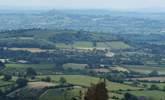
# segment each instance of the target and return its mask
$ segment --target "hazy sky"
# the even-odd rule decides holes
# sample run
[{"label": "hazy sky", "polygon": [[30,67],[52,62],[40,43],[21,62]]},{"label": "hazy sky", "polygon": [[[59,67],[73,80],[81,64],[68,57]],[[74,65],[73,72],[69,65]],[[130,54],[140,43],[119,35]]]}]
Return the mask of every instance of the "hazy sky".
[{"label": "hazy sky", "polygon": [[125,9],[133,9],[150,8],[165,8],[165,0],[0,0],[0,7],[7,8],[40,8],[44,9],[47,8],[80,8],[93,9],[98,8],[96,9],[108,8],[124,10]]}]

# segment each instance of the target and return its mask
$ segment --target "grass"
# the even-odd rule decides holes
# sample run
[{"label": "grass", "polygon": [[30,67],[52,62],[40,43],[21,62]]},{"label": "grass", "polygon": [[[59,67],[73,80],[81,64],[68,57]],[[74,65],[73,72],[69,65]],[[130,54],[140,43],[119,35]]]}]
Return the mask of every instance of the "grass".
[{"label": "grass", "polygon": [[76,42],[73,44],[74,49],[75,48],[81,48],[79,49],[88,48],[93,48],[93,46],[92,42],[80,41]]},{"label": "grass", "polygon": [[6,64],[6,67],[0,72],[6,73],[10,73],[21,72],[25,72],[26,69],[30,67],[34,68],[38,73],[39,74],[44,74],[49,73],[49,74],[53,72],[54,70],[54,64]]},{"label": "grass", "polygon": [[48,90],[40,96],[39,100],[71,100],[73,96],[74,97],[80,96],[79,95],[79,91],[83,89],[79,88],[75,88],[73,89],[68,90],[66,89],[50,89]]},{"label": "grass", "polygon": [[107,42],[98,42],[96,43],[96,47],[94,47],[92,42],[82,41],[77,41],[72,44],[58,43],[56,43],[56,47],[61,48],[70,48],[74,47],[72,48],[83,49],[92,49],[96,48],[100,49],[105,48],[120,49],[126,49],[131,47],[127,44],[121,41],[117,41]]},{"label": "grass", "polygon": [[156,70],[161,74],[165,74],[165,67],[154,67],[142,65],[125,65],[124,67],[130,70],[142,73],[147,74],[154,70]]},{"label": "grass", "polygon": [[58,48],[72,48],[72,45],[70,44],[61,43],[57,43],[54,45]]},{"label": "grass", "polygon": [[[145,96],[149,98],[153,98],[152,100],[154,99],[154,100],[165,100],[165,92],[162,92],[162,91],[156,91],[156,90],[155,91],[147,91],[147,90],[146,91],[132,91],[132,92],[130,92],[132,94],[136,96]],[[151,99],[150,100],[151,100]]]},{"label": "grass", "polygon": [[[158,83],[146,82],[139,82],[141,83],[137,86],[144,87],[143,84],[144,86],[144,84],[148,86],[145,88],[150,88],[151,85],[157,85],[160,89],[164,89],[165,85],[165,83]],[[133,81],[128,81],[130,82],[123,82],[126,84],[130,85],[134,85]]]},{"label": "grass", "polygon": [[[53,81],[54,81],[58,82],[61,77],[64,77],[67,81],[69,83],[73,84],[87,87],[91,86],[92,83],[95,84],[99,82],[101,80],[98,78],[89,76],[79,75],[49,75]],[[119,89],[125,90],[129,89],[131,90],[135,90],[139,89],[139,88],[131,86],[118,83],[107,81],[107,86],[108,90],[121,90]],[[40,78],[45,77],[45,75],[41,76],[37,76]]]},{"label": "grass", "polygon": [[119,49],[126,49],[131,47],[127,44],[121,41],[113,41],[111,42],[99,42],[97,43],[97,47],[102,48],[106,48]]},{"label": "grass", "polygon": [[82,70],[86,68],[85,67],[88,65],[86,64],[80,64],[70,63],[66,63],[68,64],[64,64],[63,67],[65,69],[71,68],[74,69],[78,69]]}]

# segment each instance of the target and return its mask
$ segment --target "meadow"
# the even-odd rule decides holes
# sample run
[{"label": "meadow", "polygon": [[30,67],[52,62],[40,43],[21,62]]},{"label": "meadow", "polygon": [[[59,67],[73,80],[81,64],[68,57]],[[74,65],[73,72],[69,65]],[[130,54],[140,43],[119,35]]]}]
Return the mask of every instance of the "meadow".
[{"label": "meadow", "polygon": [[148,97],[149,100],[165,100],[165,92],[159,91],[155,91],[157,90],[152,91],[148,90],[150,91],[147,90],[145,91],[131,91],[130,93],[136,96],[144,96]]},{"label": "meadow", "polygon": [[86,68],[85,67],[88,65],[86,64],[82,64],[70,63],[66,63],[68,64],[64,64],[63,67],[65,69],[70,69],[68,68],[74,69],[78,69],[82,70]]},{"label": "meadow", "polygon": [[60,43],[56,43],[55,46],[58,48],[69,48],[84,49],[95,49],[93,48],[100,49],[107,49],[105,48],[109,49],[107,48],[116,49],[127,49],[131,47],[132,46],[130,46],[127,44],[121,41],[117,41],[107,42],[96,42],[96,46],[94,46],[92,42],[82,41],[77,41],[73,42],[73,44]]},{"label": "meadow", "polygon": [[165,74],[165,67],[160,67],[145,65],[147,66],[143,65],[124,65],[124,68],[128,68],[126,69],[131,70],[137,72],[144,73],[142,74],[147,74],[153,71],[153,70],[157,70],[159,73],[160,74]]},{"label": "meadow", "polygon": [[[67,81],[69,83],[77,85],[86,87],[90,87],[92,85],[90,84],[95,84],[99,82],[100,80],[100,78],[88,76],[80,75],[49,75],[54,82],[58,82],[61,77],[64,77]],[[118,83],[112,82],[111,82],[107,80],[107,87],[109,91],[120,90],[120,89],[125,90],[129,89],[132,90],[136,90],[141,89],[136,87],[131,86]],[[47,76],[45,75],[41,76],[43,75],[39,76],[37,77],[39,78],[43,78]]]},{"label": "meadow", "polygon": [[54,64],[48,64],[50,63],[46,64],[48,63],[40,64],[42,63],[38,64],[6,64],[6,67],[2,70],[0,71],[3,73],[14,73],[21,72],[25,72],[26,69],[30,67],[35,69],[36,70],[38,74],[47,74],[48,73],[53,74],[55,69],[54,66]]}]

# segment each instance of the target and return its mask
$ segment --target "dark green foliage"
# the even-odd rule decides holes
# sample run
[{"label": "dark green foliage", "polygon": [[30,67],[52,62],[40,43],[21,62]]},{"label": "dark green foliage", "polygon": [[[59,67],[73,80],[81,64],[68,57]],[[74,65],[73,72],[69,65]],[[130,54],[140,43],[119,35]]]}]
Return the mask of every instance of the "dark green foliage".
[{"label": "dark green foliage", "polygon": [[4,62],[3,64],[0,60],[0,70],[4,68],[5,67]]},{"label": "dark green foliage", "polygon": [[84,99],[87,100],[108,100],[108,92],[106,88],[106,86],[104,82],[101,82],[97,84],[92,86],[90,88],[89,87],[87,92]]},{"label": "dark green foliage", "polygon": [[6,81],[8,81],[12,79],[12,76],[11,75],[7,75],[7,74],[3,76],[3,80]]},{"label": "dark green foliage", "polygon": [[51,41],[56,42],[69,43],[73,43],[73,41],[91,41],[92,39],[92,35],[91,34],[84,31],[79,31],[76,33],[65,33],[57,34],[50,38]]},{"label": "dark green foliage", "polygon": [[124,95],[124,99],[122,100],[137,100],[139,99],[135,96],[129,93],[125,93]]},{"label": "dark green foliage", "polygon": [[27,79],[23,78],[19,78],[16,80],[16,85],[17,83],[18,87],[23,87],[27,85],[28,81]]},{"label": "dark green foliage", "polygon": [[6,96],[5,93],[3,93],[0,89],[0,100],[6,100]]},{"label": "dark green foliage", "polygon": [[150,74],[149,72],[149,76],[158,76],[159,74],[160,73],[156,70],[152,71]]},{"label": "dark green foliage", "polygon": [[41,81],[47,82],[51,82],[51,77],[47,76],[49,77],[42,78]]},{"label": "dark green foliage", "polygon": [[149,89],[152,90],[159,90],[159,87],[157,85],[153,84],[154,85],[151,85]]},{"label": "dark green foliage", "polygon": [[26,71],[26,76],[31,76],[29,77],[36,76],[37,75],[36,71],[32,68],[27,68]]},{"label": "dark green foliage", "polygon": [[66,83],[67,82],[65,78],[63,77],[62,76],[59,80],[59,83],[62,85]]}]

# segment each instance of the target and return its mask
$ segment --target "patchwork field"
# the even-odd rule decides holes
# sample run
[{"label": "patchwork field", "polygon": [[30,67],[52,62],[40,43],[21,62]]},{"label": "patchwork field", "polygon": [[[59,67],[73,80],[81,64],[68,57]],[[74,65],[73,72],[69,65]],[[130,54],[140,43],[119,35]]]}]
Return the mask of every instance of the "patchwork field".
[{"label": "patchwork field", "polygon": [[152,81],[156,81],[165,82],[165,77],[147,77],[143,78],[132,78],[135,80],[143,80]]},{"label": "patchwork field", "polygon": [[105,42],[96,42],[96,46],[94,46],[92,42],[80,41],[76,41],[78,42],[74,42],[73,44],[57,43],[56,44],[55,43],[56,47],[61,48],[70,48],[85,49],[95,49],[93,48],[102,49],[108,48],[115,49],[126,49],[131,47],[127,44],[123,42],[119,41]]},{"label": "patchwork field", "polygon": [[63,67],[65,69],[71,68],[74,69],[86,69],[84,68],[88,65],[86,64],[80,64],[70,63],[66,63],[68,64],[64,64]]},{"label": "patchwork field", "polygon": [[158,67],[154,66],[156,67],[149,66],[145,66],[133,65],[124,65],[124,67],[128,69],[129,70],[130,70],[142,73],[147,74],[153,71],[153,70],[157,70],[160,74],[165,74],[165,67]]},{"label": "patchwork field", "polygon": [[[53,81],[58,82],[61,77],[64,77],[67,81],[69,83],[73,84],[87,87],[91,86],[92,83],[95,84],[99,82],[100,80],[100,78],[93,77],[89,76],[77,75],[49,75]],[[139,89],[139,88],[131,86],[118,83],[114,83],[114,82],[107,81],[107,86],[108,90],[118,90],[120,89],[125,90],[129,89],[131,90],[135,90]],[[46,76],[44,76],[38,76],[38,78],[42,78]]]},{"label": "patchwork field", "polygon": [[73,97],[79,97],[80,96],[79,92],[80,93],[81,90],[82,92],[82,88],[76,88],[72,89],[67,89],[69,90],[65,89],[49,89],[42,94],[39,99],[40,100],[56,100],[54,99],[59,100],[72,100]]},{"label": "patchwork field", "polygon": [[129,92],[136,96],[147,96],[149,100],[165,100],[165,92],[159,91],[131,91],[133,92]]},{"label": "patchwork field", "polygon": [[34,53],[46,51],[39,48],[8,48],[9,50],[16,51],[28,51]]},{"label": "patchwork field", "polygon": [[30,67],[34,68],[37,72],[38,74],[53,73],[54,73],[55,68],[54,70],[54,64],[6,64],[6,67],[2,70],[1,71],[1,72],[6,73],[12,73],[21,72],[25,72],[26,69]]}]

